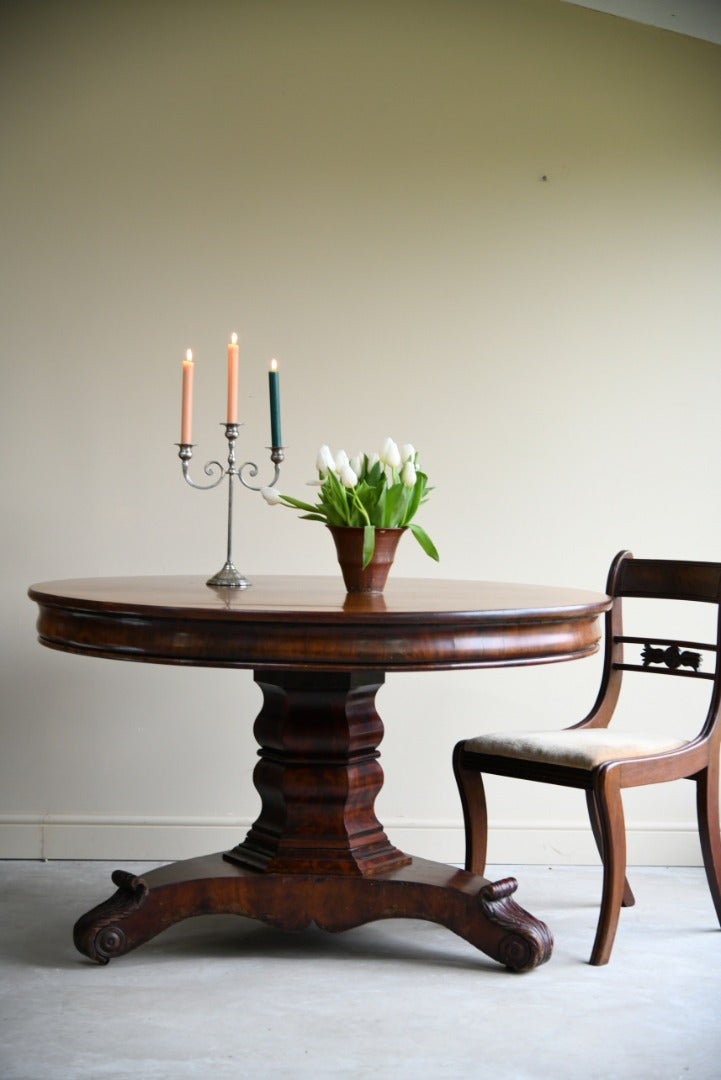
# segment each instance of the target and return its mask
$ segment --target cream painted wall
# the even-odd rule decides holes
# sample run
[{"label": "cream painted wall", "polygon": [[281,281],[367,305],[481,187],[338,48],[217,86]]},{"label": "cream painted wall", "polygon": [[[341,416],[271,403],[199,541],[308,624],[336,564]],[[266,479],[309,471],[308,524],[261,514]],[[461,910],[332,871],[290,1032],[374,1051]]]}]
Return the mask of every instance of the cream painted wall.
[{"label": "cream painted wall", "polygon": [[[3,505],[0,856],[170,858],[232,843],[257,811],[251,722],[260,700],[249,673],[173,669],[76,658],[39,649],[26,588],[33,580],[88,575],[213,572],[224,556],[224,498],[187,489],[177,462],[180,360],[188,344],[197,354],[195,437],[201,462],[220,453],[225,341],[234,327],[242,334],[242,454],[256,457],[267,443],[266,366],[271,354],[281,358],[286,460],[282,488],[300,494],[322,440],[354,451],[392,436],[418,445],[437,489],[421,518],[442,551],[439,568],[410,543],[399,554],[395,574],[556,582],[600,589],[613,553],[721,558],[721,507],[713,477],[718,454],[721,233],[721,48],[552,0],[288,0],[156,3],[5,3],[0,19]],[[570,722],[589,706],[600,670],[598,660],[526,670],[395,676],[379,695],[387,782],[378,805],[393,840],[419,853],[459,861],[463,839],[449,756],[455,740],[488,724],[520,727],[543,722],[545,701],[558,723]],[[499,783],[492,786],[492,862],[594,860],[580,795]],[[336,573],[329,539],[322,530],[248,496],[238,500],[239,561],[246,572]],[[691,784],[630,797],[631,860],[698,863]],[[663,696],[662,724],[673,725],[670,700]]]}]

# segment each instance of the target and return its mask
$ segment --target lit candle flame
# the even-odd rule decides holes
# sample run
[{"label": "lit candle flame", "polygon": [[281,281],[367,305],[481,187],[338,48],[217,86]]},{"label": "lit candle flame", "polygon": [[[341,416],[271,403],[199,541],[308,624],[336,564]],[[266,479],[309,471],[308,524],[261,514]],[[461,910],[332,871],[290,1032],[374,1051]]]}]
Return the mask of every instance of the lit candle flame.
[{"label": "lit candle flame", "polygon": [[276,359],[274,357],[270,362],[270,370],[273,371],[277,371],[278,367],[278,363]]},{"label": "lit candle flame", "polygon": [[236,345],[238,341],[238,336],[236,332],[233,332],[231,336],[231,344]]},{"label": "lit candle flame", "polygon": [[189,363],[193,361],[193,354],[191,349],[187,349],[186,354],[186,359]]}]

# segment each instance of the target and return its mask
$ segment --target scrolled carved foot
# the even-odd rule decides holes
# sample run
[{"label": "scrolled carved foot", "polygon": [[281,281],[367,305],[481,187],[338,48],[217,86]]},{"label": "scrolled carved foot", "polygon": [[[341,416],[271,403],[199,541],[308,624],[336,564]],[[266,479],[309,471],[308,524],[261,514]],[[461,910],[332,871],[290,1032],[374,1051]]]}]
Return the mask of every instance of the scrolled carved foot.
[{"label": "scrolled carved foot", "polygon": [[481,907],[490,922],[509,932],[500,941],[498,960],[515,973],[527,971],[543,963],[550,958],[553,946],[553,939],[548,927],[531,916],[511,898],[517,889],[517,881],[513,878],[506,878],[488,884],[479,891],[478,898]]},{"label": "scrolled carved foot", "polygon": [[148,896],[148,886],[143,879],[121,870],[115,870],[112,875],[112,882],[118,886],[118,891],[106,901],[89,911],[78,920],[74,928],[74,944],[80,952],[101,964],[107,964],[111,958],[121,955],[131,947],[121,923],[142,906]]}]

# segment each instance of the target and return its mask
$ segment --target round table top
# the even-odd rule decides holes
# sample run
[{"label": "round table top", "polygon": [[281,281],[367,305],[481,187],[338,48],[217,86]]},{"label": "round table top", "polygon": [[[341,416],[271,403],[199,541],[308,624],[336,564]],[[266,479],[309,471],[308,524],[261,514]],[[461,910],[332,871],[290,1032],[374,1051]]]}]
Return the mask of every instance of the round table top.
[{"label": "round table top", "polygon": [[600,635],[599,617],[611,604],[606,595],[570,588],[476,581],[392,578],[383,594],[347,594],[339,577],[258,577],[248,589],[210,588],[201,577],[164,576],[75,579],[34,584],[28,594],[39,605],[38,632],[42,644],[69,652],[149,662],[263,669],[423,670],[536,663],[577,658],[596,651]]}]

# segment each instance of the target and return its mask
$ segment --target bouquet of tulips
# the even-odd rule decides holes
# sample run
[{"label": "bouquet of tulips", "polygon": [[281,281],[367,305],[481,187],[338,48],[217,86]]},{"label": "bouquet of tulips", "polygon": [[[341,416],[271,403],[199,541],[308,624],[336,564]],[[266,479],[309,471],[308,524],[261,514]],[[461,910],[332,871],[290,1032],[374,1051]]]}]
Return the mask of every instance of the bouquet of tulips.
[{"label": "bouquet of tulips", "polygon": [[360,453],[351,459],[343,449],[334,455],[326,444],[320,447],[316,461],[318,480],[310,482],[319,488],[318,502],[311,504],[277,492],[275,488],[261,488],[262,495],[270,505],[283,505],[303,512],[301,517],[334,526],[363,528],[363,567],[367,566],[373,556],[376,528],[408,528],[426,553],[435,560],[439,559],[437,549],[424,529],[412,520],[421,504],[426,501],[429,490],[427,475],[419,468],[417,451],[409,443],[401,448],[389,437],[378,454]]}]

